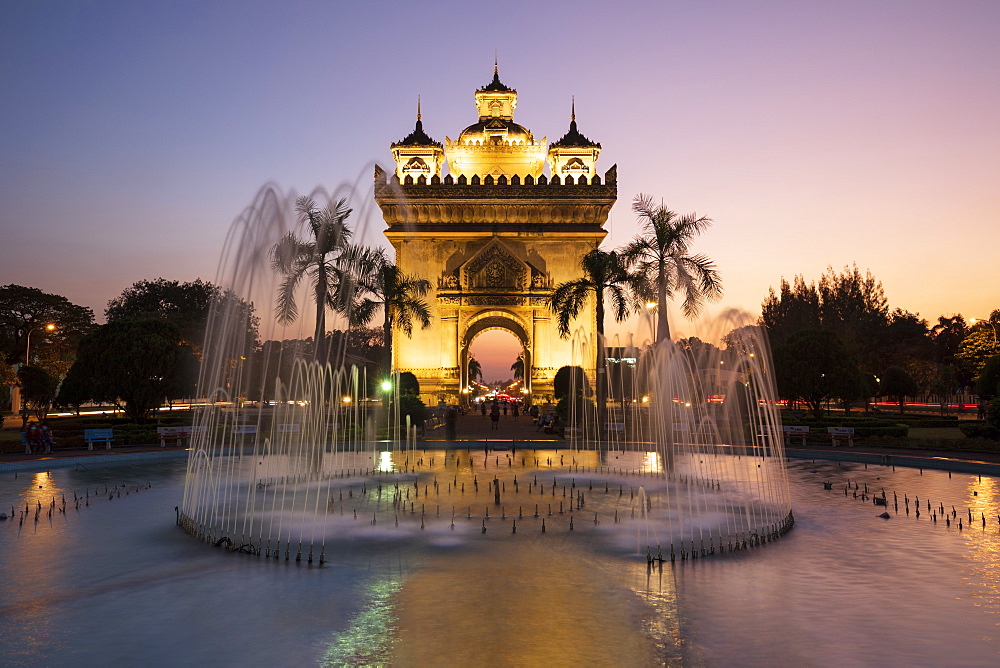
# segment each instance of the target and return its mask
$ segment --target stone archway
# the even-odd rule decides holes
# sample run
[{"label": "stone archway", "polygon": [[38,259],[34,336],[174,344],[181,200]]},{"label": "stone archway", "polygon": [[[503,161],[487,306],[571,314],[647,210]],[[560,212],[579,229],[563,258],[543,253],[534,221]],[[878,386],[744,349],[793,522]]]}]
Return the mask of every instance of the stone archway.
[{"label": "stone archway", "polygon": [[468,388],[470,384],[468,374],[469,352],[474,341],[480,334],[492,330],[501,330],[512,334],[520,344],[524,355],[524,386],[530,395],[531,390],[532,362],[533,358],[532,339],[520,317],[513,313],[496,309],[482,311],[470,317],[466,323],[459,339],[459,351],[461,382],[461,388]]}]

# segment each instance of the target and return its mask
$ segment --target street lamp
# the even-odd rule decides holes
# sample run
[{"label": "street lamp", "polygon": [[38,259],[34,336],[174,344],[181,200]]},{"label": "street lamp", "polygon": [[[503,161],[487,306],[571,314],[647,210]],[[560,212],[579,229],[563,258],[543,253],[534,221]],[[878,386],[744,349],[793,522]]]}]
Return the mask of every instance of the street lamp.
[{"label": "street lamp", "polygon": [[984,323],[990,325],[993,331],[994,344],[996,344],[998,340],[997,337],[997,328],[996,324],[992,319],[970,318],[969,322],[973,327],[978,323]]},{"label": "street lamp", "polygon": [[652,319],[658,304],[658,302],[648,301],[645,306],[652,320],[652,327],[653,344],[655,345],[657,341],[656,339],[657,333],[657,319]]},{"label": "street lamp", "polygon": [[[25,366],[30,366],[30,339],[31,333],[37,328],[31,328],[27,330],[26,343],[26,347]],[[45,325],[43,329],[49,332],[53,332],[56,328],[56,324],[50,323]]]}]

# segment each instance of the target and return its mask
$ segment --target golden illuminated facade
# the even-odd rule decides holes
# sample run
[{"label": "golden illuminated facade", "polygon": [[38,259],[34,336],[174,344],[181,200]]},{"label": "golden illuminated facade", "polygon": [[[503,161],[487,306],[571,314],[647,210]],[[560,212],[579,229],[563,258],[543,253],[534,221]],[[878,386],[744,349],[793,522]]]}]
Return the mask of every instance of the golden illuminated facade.
[{"label": "golden illuminated facade", "polygon": [[[394,249],[400,271],[432,281],[428,300],[433,320],[428,329],[415,328],[411,338],[398,331],[394,336],[393,371],[413,373],[419,380],[423,400],[434,404],[442,395],[458,402],[469,383],[467,375],[470,344],[484,331],[501,328],[515,336],[524,350],[526,387],[539,400],[551,396],[555,372],[564,365],[593,366],[574,356],[570,341],[559,336],[548,302],[555,285],[581,277],[580,258],[604,240],[604,225],[617,196],[615,166],[601,178],[594,171],[601,147],[579,133],[573,113],[569,133],[549,147],[512,120],[518,93],[501,83],[496,68],[492,82],[474,93],[480,121],[466,128],[455,141],[446,138],[444,149],[424,132],[419,112],[415,132],[391,146],[397,169],[391,174],[375,166],[375,197],[389,228],[384,232]],[[573,323],[593,341],[597,323],[593,303]],[[446,160],[449,174],[441,175],[441,166]],[[543,173],[547,162],[551,174]]]}]

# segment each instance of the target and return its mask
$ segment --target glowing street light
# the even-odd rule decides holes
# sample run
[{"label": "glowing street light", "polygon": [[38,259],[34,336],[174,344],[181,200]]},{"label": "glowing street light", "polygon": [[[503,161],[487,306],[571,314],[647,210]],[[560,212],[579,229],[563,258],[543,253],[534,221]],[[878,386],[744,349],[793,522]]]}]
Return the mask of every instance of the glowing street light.
[{"label": "glowing street light", "polygon": [[993,331],[994,344],[996,344],[998,340],[997,337],[997,327],[995,322],[991,319],[974,318],[970,318],[969,322],[973,327],[978,323],[984,323],[990,325]]},{"label": "glowing street light", "polygon": [[381,389],[385,392],[390,392],[392,389],[392,382],[389,380],[384,380],[381,384]]},{"label": "glowing street light", "polygon": [[[35,327],[30,329],[28,329],[26,339],[26,347],[25,366],[30,366],[30,337],[32,332],[35,331]],[[43,329],[49,332],[53,331],[57,328],[55,324],[51,323],[45,325]]]}]

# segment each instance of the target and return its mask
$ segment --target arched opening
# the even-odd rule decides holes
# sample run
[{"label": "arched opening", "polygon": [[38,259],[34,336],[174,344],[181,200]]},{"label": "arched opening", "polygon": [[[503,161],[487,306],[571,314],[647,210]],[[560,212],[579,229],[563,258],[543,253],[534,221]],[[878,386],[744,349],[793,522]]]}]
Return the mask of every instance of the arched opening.
[{"label": "arched opening", "polygon": [[532,354],[529,339],[523,327],[514,317],[502,312],[481,313],[463,334],[460,355],[463,394],[471,400],[475,392],[469,373],[469,362],[474,357],[482,370],[482,382],[492,387],[498,384],[508,385],[507,381],[515,380],[515,371],[512,367],[520,357],[520,379],[515,387],[502,387],[523,397],[530,393]]},{"label": "arched opening", "polygon": [[516,337],[508,331],[503,329],[495,329],[481,332],[470,345],[469,350],[470,358],[474,356],[481,366],[483,383],[492,384],[512,379],[514,373],[511,368],[518,356],[523,354],[523,347]]}]

